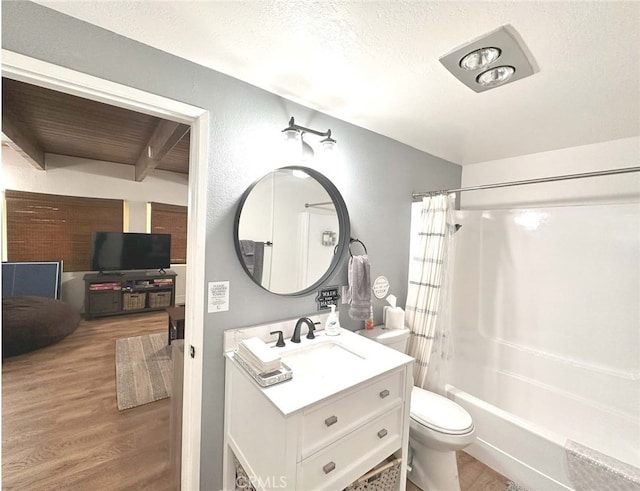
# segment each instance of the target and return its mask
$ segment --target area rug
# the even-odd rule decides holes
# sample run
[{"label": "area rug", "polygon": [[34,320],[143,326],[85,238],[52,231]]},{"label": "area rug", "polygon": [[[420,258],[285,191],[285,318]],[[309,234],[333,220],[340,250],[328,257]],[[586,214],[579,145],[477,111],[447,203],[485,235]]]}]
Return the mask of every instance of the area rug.
[{"label": "area rug", "polygon": [[126,338],[116,340],[116,389],[118,410],[123,410],[132,408],[155,401],[170,397],[172,376],[171,348],[167,343],[167,333],[158,333],[149,335]]}]

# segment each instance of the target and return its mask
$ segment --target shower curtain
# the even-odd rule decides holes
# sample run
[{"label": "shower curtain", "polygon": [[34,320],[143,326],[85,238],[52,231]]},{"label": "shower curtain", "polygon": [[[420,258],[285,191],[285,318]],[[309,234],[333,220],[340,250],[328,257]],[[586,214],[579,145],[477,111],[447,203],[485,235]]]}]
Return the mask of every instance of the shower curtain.
[{"label": "shower curtain", "polygon": [[423,198],[417,230],[412,230],[411,241],[411,249],[406,308],[406,322],[411,332],[409,341],[408,354],[416,359],[414,366],[414,385],[436,392],[444,392],[446,360],[450,357],[449,314],[449,294],[453,265],[453,236],[455,229],[453,214],[455,195],[442,194]]}]

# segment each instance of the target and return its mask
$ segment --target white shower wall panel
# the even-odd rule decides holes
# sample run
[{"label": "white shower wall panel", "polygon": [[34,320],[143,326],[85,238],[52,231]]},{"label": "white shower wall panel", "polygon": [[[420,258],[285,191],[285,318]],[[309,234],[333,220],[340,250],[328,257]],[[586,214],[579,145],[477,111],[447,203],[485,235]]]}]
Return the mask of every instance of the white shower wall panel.
[{"label": "white shower wall panel", "polygon": [[471,394],[529,421],[633,465],[640,466],[640,243],[640,206],[636,204],[616,204],[512,210],[460,211],[456,220],[464,226],[456,235],[456,261],[453,300],[453,325],[455,352],[452,384]]}]

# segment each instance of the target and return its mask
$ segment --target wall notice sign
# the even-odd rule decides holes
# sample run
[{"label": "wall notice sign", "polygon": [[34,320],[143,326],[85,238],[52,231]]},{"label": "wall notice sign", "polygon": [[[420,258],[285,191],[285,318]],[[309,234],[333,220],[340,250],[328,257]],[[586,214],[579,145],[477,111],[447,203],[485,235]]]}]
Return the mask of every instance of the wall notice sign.
[{"label": "wall notice sign", "polygon": [[333,286],[331,287],[327,287],[319,290],[316,299],[315,299],[318,306],[318,310],[325,310],[330,308],[329,305],[333,304],[337,306],[340,297],[339,290],[339,286]]},{"label": "wall notice sign", "polygon": [[389,290],[390,286],[387,278],[383,276],[378,276],[375,280],[372,288],[374,293],[375,297],[379,299],[384,298],[387,294]]},{"label": "wall notice sign", "polygon": [[220,281],[216,282],[208,282],[208,313],[222,312],[229,310],[229,281]]}]

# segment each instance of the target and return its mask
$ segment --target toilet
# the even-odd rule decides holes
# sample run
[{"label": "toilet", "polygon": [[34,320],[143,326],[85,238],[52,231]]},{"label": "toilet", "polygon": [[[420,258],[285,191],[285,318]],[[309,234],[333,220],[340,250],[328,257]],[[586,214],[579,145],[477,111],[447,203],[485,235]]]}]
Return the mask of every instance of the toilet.
[{"label": "toilet", "polygon": [[[463,449],[474,440],[474,425],[471,417],[465,409],[443,396],[414,386],[411,397],[409,442],[412,453],[408,478],[423,491],[460,491],[455,450]],[[370,339],[402,352],[406,353],[409,335],[409,329],[385,329],[381,326],[377,326],[370,330],[362,330],[357,332]]]}]

